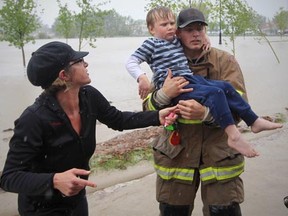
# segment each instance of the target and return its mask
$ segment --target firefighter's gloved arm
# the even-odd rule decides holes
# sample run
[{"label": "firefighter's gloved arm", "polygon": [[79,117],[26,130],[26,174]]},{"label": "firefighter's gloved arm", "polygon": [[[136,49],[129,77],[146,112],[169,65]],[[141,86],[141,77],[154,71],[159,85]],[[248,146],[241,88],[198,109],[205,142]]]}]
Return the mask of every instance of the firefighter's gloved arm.
[{"label": "firefighter's gloved arm", "polygon": [[151,96],[153,96],[154,102],[160,107],[166,106],[170,104],[171,103],[171,99],[166,95],[162,89],[161,89],[157,91],[155,91],[155,93]]},{"label": "firefighter's gloved arm", "polygon": [[142,105],[143,111],[159,110],[169,106],[173,106],[169,103],[171,103],[171,99],[160,89],[161,90],[156,90],[149,94],[143,101]]}]

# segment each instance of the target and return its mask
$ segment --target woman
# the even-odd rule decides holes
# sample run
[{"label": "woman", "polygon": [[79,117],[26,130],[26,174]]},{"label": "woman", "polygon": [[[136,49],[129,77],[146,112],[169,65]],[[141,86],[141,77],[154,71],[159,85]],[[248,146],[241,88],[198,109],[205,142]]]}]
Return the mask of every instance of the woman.
[{"label": "woman", "polygon": [[170,112],[175,111],[175,107],[155,112],[122,112],[111,106],[104,96],[96,89],[88,85],[91,81],[87,72],[88,63],[83,59],[89,52],[76,52],[67,44],[60,42],[51,42],[41,47],[33,53],[27,68],[27,73],[29,80],[33,85],[42,87],[44,91],[36,100],[33,105],[29,106],[15,122],[14,134],[10,142],[10,147],[1,178],[1,187],[6,191],[18,193],[18,207],[20,215],[74,215],[88,216],[88,207],[85,192],[85,186],[96,187],[95,183],[88,181],[89,169],[89,160],[95,151],[96,143],[95,139],[96,119],[113,129],[120,130],[154,126],[166,123],[173,123],[176,117],[166,117]]}]

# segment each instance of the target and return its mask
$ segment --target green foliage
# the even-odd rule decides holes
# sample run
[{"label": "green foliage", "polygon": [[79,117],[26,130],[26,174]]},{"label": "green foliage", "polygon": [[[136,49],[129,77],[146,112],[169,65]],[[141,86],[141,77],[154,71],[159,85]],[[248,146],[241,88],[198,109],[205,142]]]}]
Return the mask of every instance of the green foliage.
[{"label": "green foliage", "polygon": [[[276,113],[274,120],[274,122],[279,123],[286,123],[287,121],[287,115],[286,115],[283,113]],[[287,108],[286,109],[287,111]]]},{"label": "green foliage", "polygon": [[58,4],[60,8],[58,17],[55,23],[55,29],[59,34],[67,39],[71,37],[77,37],[79,41],[78,50],[80,50],[87,44],[83,44],[84,40],[88,42],[89,46],[95,48],[96,37],[102,34],[103,30],[104,22],[104,17],[105,13],[104,13],[99,9],[99,5],[100,6],[107,3],[107,1],[100,3],[96,5],[92,5],[92,0],[77,0],[76,3],[79,8],[80,8],[80,12],[73,11],[69,10],[67,4],[61,5],[60,1],[58,0]]},{"label": "green foliage", "polygon": [[147,4],[145,8],[146,11],[148,11],[158,6],[163,6],[168,7],[176,14],[178,14],[181,10],[186,8],[193,7],[198,9],[203,12],[204,15],[207,15],[205,16],[208,20],[208,16],[209,8],[210,8],[212,4],[208,1],[196,0],[181,0],[177,1],[173,0],[151,0],[150,3]]},{"label": "green foliage", "polygon": [[92,0],[77,0],[76,2],[78,6],[81,10],[79,14],[75,13],[75,18],[76,28],[78,31],[79,47],[78,47],[80,51],[83,46],[83,39],[87,39],[89,44],[91,47],[95,47],[94,41],[95,42],[96,41],[95,34],[97,31],[101,31],[102,29],[103,24],[101,25],[102,21],[101,17],[97,16],[96,12],[97,8],[94,6],[90,4]]},{"label": "green foliage", "polygon": [[288,11],[286,11],[282,8],[281,7],[274,17],[274,21],[279,29],[280,35],[282,36],[288,28]]},{"label": "green foliage", "polygon": [[35,9],[37,5],[33,0],[5,0],[2,8],[0,11],[0,29],[4,32],[0,40],[3,41],[7,41],[11,45],[22,50],[23,66],[26,66],[25,58],[24,45],[30,42],[35,42],[34,38],[31,34],[36,31],[40,26],[36,13]]},{"label": "green foliage", "polygon": [[[78,5],[81,9],[81,11],[77,13],[72,11],[68,9],[68,4],[62,5],[59,0],[58,0],[58,4],[60,9],[59,14],[53,26],[56,32],[61,36],[65,37],[68,43],[68,38],[79,38],[79,50],[84,47],[83,42],[84,40],[88,41],[91,47],[95,47],[96,37],[104,37],[127,36],[141,36],[148,35],[144,20],[133,20],[130,16],[126,17],[119,14],[114,10],[105,10],[103,11],[98,8],[100,4],[96,6],[91,6],[88,1],[84,1],[78,0]],[[106,1],[101,4],[107,3]]]},{"label": "green foliage", "polygon": [[130,166],[134,165],[144,160],[152,161],[153,157],[153,150],[149,146],[146,148],[141,148],[125,152],[121,154],[118,153],[106,155],[102,155],[96,154],[90,159],[90,167],[92,171],[100,170],[104,170],[121,169],[123,170]]},{"label": "green foliage", "polygon": [[134,20],[130,17],[120,16],[114,9],[107,11],[103,11],[104,22],[103,33],[104,34],[100,36],[108,37],[119,36],[142,36],[146,34],[144,33],[148,34],[145,23],[144,21]]},{"label": "green foliage", "polygon": [[68,40],[68,38],[72,36],[72,32],[75,28],[74,27],[74,18],[72,14],[68,8],[68,5],[66,4],[63,6],[61,5],[60,0],[57,0],[58,5],[60,9],[59,10],[59,14],[57,20],[55,24],[55,28],[58,33],[66,38],[66,43]]},{"label": "green foliage", "polygon": [[240,0],[218,0],[211,11],[211,16],[215,21],[219,20],[219,24],[224,34],[228,36],[233,45],[232,51],[235,56],[236,51],[235,48],[235,41],[237,36],[244,35],[246,31],[250,30],[252,31],[256,31],[257,27],[255,22],[255,18],[257,14],[252,8],[248,6],[246,1]]},{"label": "green foliage", "polygon": [[176,0],[151,0],[150,3],[147,4],[145,8],[146,11],[148,11],[158,6],[163,6],[168,7],[176,14],[182,9],[188,6],[188,5],[190,1],[182,0],[174,1]]}]

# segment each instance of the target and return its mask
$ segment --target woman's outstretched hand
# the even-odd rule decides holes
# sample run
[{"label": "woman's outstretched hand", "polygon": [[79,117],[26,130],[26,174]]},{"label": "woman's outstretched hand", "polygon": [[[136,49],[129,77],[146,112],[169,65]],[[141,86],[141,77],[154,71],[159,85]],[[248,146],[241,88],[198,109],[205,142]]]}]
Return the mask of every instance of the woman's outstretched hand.
[{"label": "woman's outstretched hand", "polygon": [[177,106],[173,106],[173,107],[166,108],[159,111],[159,118],[161,125],[167,126],[173,124],[175,122],[178,117],[178,115],[176,113],[180,111],[178,110]]}]

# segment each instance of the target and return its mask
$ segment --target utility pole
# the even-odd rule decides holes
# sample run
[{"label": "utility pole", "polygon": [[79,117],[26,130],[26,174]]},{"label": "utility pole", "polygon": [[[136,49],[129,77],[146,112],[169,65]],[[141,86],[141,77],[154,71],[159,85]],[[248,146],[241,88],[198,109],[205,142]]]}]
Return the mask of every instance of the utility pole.
[{"label": "utility pole", "polygon": [[219,4],[220,2],[219,7],[220,5],[219,14],[219,45],[223,44],[222,43],[222,25],[221,27],[222,23],[221,25],[222,21],[222,7],[221,0],[219,0]]}]

